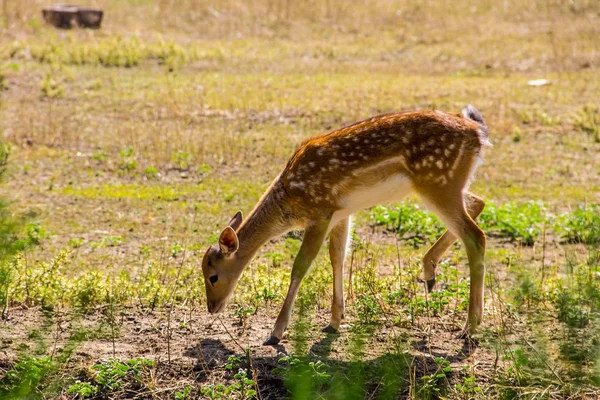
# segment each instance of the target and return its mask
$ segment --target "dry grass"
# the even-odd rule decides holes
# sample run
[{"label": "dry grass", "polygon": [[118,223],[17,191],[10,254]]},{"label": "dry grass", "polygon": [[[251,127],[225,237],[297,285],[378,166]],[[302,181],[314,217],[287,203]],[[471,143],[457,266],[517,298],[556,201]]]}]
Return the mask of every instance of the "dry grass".
[{"label": "dry grass", "polygon": [[[298,241],[293,236],[268,244],[247,272],[221,325],[208,319],[197,268],[203,250],[237,208],[247,213],[298,143],[307,137],[381,112],[428,108],[458,111],[469,102],[480,108],[490,128],[493,146],[472,188],[494,203],[541,201],[556,215],[600,200],[600,151],[598,124],[600,5],[595,1],[480,1],[473,3],[363,0],[348,6],[339,1],[80,1],[80,5],[100,5],[106,12],[101,31],[58,31],[42,24],[40,8],[47,2],[3,0],[0,27],[0,132],[12,148],[8,179],[1,196],[11,198],[14,212],[35,211],[40,245],[25,253],[13,269],[19,278],[10,288],[13,318],[0,328],[10,339],[0,357],[0,374],[13,367],[19,347],[33,349],[31,331],[48,339],[42,353],[64,346],[81,322],[98,336],[88,336],[89,355],[77,349],[75,365],[86,367],[111,355],[133,359],[151,347],[159,366],[144,379],[144,390],[129,381],[131,390],[163,399],[189,384],[197,397],[205,385],[236,381],[225,370],[228,352],[250,347],[263,398],[281,396],[281,379],[272,373],[279,357],[259,346],[278,308]],[[479,350],[462,358],[450,330],[464,318],[465,260],[457,246],[445,262],[440,297],[428,298],[414,280],[423,249],[415,250],[389,232],[373,226],[369,211],[358,214],[348,302],[349,321],[357,328],[369,327],[368,315],[376,315],[381,325],[369,333],[376,339],[362,346],[359,332],[349,329],[338,342],[318,341],[313,321],[324,322],[331,293],[327,261],[322,256],[301,294],[302,314],[287,346],[305,352],[311,342],[331,371],[353,372],[354,361],[363,359],[367,370],[377,371],[400,346],[409,355],[401,395],[426,398],[436,386],[453,398],[521,397],[526,398],[594,398],[596,324],[594,292],[599,265],[592,246],[566,245],[549,230],[528,248],[491,234],[489,251],[488,316]],[[450,360],[453,373],[443,379],[422,380],[437,370],[437,356]],[[55,311],[45,323],[36,308],[45,295]],[[65,383],[77,378],[93,381],[90,372],[77,372],[70,363]],[[361,391],[379,393],[382,383],[360,374],[367,381]],[[592,316],[586,329],[577,328],[576,308]],[[456,388],[470,376],[481,391]],[[584,354],[583,348],[591,349],[583,365],[565,354]],[[528,80],[548,78],[552,85],[531,88]],[[193,363],[200,365],[205,382],[196,383]],[[332,397],[332,385],[318,388],[323,397]],[[179,360],[169,366],[159,363],[169,356]],[[84,319],[72,310],[90,313]]]}]

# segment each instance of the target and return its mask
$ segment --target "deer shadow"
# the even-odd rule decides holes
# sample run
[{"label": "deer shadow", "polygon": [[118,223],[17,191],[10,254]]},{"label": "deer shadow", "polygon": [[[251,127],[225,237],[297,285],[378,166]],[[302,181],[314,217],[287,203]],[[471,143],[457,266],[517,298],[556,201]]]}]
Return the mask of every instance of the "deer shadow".
[{"label": "deer shadow", "polygon": [[[397,351],[380,355],[376,357],[370,357],[366,354],[350,354],[350,358],[332,356],[337,341],[343,336],[336,334],[327,334],[313,344],[304,356],[293,356],[294,361],[279,361],[290,353],[284,344],[273,346],[278,354],[271,356],[254,356],[238,352],[228,347],[220,340],[204,339],[197,345],[184,350],[184,355],[197,360],[193,370],[197,372],[196,382],[206,382],[213,373],[222,374],[232,355],[236,357],[235,367],[223,377],[230,381],[239,368],[245,368],[256,382],[262,399],[276,399],[287,398],[298,390],[319,390],[319,394],[336,394],[336,398],[346,398],[344,392],[354,398],[372,397],[401,398],[408,398],[415,385],[419,385],[423,377],[438,373],[440,367],[435,358],[442,358],[452,363],[461,362],[471,356],[476,348],[474,341],[465,341],[461,349],[454,354],[428,351],[425,339],[411,343],[412,348],[421,354],[414,355],[407,351]],[[446,386],[456,372],[447,372],[445,382],[439,381],[439,385]],[[358,396],[350,393],[363,393]]]}]

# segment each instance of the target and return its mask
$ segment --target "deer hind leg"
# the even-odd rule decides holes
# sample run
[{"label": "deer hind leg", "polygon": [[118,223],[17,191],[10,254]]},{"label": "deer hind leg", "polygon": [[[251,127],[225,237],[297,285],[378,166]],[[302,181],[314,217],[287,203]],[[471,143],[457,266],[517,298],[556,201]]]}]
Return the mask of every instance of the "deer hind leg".
[{"label": "deer hind leg", "polygon": [[270,337],[262,344],[266,345],[274,345],[278,344],[282,337],[284,332],[290,321],[293,305],[302,280],[308,271],[312,262],[317,255],[327,233],[329,221],[310,226],[305,229],[304,238],[302,244],[294,262],[291,274],[291,282],[283,305],[277,319]]},{"label": "deer hind leg", "polygon": [[[446,231],[434,244],[426,253],[423,258],[422,271],[419,278],[427,284],[427,289],[430,293],[436,282],[436,268],[441,258],[450,247],[458,238],[450,231]],[[470,217],[474,220],[476,219],[485,207],[485,203],[483,199],[473,193],[465,192],[464,197],[465,207]]]},{"label": "deer hind leg", "polygon": [[484,258],[486,242],[485,235],[473,220],[465,208],[463,193],[459,191],[453,195],[447,192],[439,191],[432,191],[420,194],[423,199],[436,213],[444,223],[451,234],[461,239],[467,252],[470,272],[470,293],[468,315],[461,337],[474,333],[482,320],[484,307],[484,283],[485,271]]},{"label": "deer hind leg", "polygon": [[344,315],[344,294],[343,290],[344,262],[349,238],[350,228],[350,218],[348,217],[337,223],[330,233],[329,246],[329,253],[333,271],[333,296],[331,310],[331,319],[329,325],[322,329],[323,332],[330,333],[337,333]]}]

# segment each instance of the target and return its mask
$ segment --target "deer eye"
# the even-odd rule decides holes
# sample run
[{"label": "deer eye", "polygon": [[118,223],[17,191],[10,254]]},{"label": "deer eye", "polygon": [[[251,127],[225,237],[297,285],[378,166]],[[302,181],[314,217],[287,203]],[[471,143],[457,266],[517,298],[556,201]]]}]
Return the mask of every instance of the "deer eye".
[{"label": "deer eye", "polygon": [[214,285],[218,280],[218,275],[214,275],[209,277],[209,280],[211,284],[211,285],[215,286]]}]

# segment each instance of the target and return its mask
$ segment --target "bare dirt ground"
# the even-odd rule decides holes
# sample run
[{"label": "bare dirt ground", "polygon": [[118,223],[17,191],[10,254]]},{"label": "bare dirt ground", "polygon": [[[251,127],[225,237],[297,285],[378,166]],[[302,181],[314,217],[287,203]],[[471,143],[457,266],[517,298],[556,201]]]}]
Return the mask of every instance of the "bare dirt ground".
[{"label": "bare dirt ground", "polygon": [[[73,332],[73,321],[78,321],[80,331],[87,329],[88,338],[72,352],[69,363],[73,368],[84,368],[96,362],[113,357],[124,360],[140,357],[156,361],[156,378],[163,387],[167,381],[206,383],[227,381],[229,377],[223,368],[231,355],[237,355],[252,370],[264,399],[284,398],[287,392],[283,385],[283,379],[272,370],[281,365],[277,360],[293,351],[293,345],[286,336],[278,346],[263,346],[262,342],[270,333],[273,317],[262,312],[248,317],[244,326],[217,318],[202,310],[184,311],[173,310],[170,330],[166,311],[144,312],[138,309],[130,309],[118,316],[118,329],[113,340],[109,327],[105,326],[106,316],[99,312],[79,317],[54,312],[51,325],[53,342],[48,344],[51,353],[58,352],[66,345],[68,335]],[[434,373],[438,367],[434,360],[438,356],[449,361],[453,370],[464,370],[474,365],[479,376],[493,376],[499,360],[493,350],[472,341],[457,338],[451,322],[443,322],[444,318],[433,318],[430,325],[422,325],[428,321],[420,321],[413,330],[385,324],[376,328],[365,340],[364,361],[367,366],[381,362],[391,348],[395,348],[417,378]],[[5,325],[0,356],[4,368],[15,360],[24,342],[33,347],[37,344],[31,333],[45,323],[40,309],[10,309]],[[341,366],[352,362],[347,347],[352,328],[346,325],[339,335],[328,335],[319,332],[318,327],[326,325],[327,313],[322,311],[313,317],[306,342],[309,353],[314,359],[327,359]],[[453,385],[461,381],[460,373],[448,374],[448,383]],[[249,349],[251,357],[250,366],[244,350]]]}]

